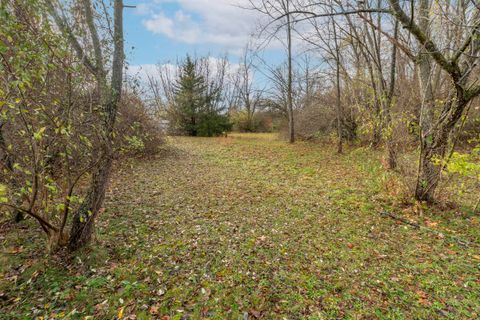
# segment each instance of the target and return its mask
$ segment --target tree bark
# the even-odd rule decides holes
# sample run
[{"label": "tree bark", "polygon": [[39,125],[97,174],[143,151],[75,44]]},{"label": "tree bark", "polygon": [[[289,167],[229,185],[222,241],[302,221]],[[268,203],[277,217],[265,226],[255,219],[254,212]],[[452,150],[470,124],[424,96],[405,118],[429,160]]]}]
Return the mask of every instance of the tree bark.
[{"label": "tree bark", "polygon": [[71,231],[70,234],[68,247],[72,251],[76,250],[90,243],[95,226],[95,220],[102,207],[109,178],[113,160],[112,156],[106,154],[100,162],[95,173],[94,172],[90,188],[86,198],[78,210],[74,213]]}]

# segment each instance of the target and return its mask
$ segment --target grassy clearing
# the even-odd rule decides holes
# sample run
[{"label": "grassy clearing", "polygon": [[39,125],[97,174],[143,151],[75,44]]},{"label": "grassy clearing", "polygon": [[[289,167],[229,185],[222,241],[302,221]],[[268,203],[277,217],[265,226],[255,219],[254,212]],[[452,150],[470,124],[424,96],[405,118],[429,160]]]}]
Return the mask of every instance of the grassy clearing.
[{"label": "grassy clearing", "polygon": [[408,216],[433,229],[444,231],[474,242],[480,242],[480,218],[458,210],[423,209],[420,216],[418,208],[399,204],[394,176],[383,171],[376,153],[368,150],[357,150],[342,156],[336,155],[331,147],[302,143],[289,145],[269,135],[236,135],[226,138],[172,138],[166,151],[157,159],[123,163],[116,171],[108,196],[105,212],[98,226],[97,247],[74,258],[75,263],[66,264],[63,259],[44,256],[39,233],[24,226],[3,225],[0,235],[3,247],[0,263],[0,319],[58,318],[81,319],[246,319],[389,319],[472,319],[480,317],[480,255],[478,247],[463,247],[445,237],[437,237],[379,216],[379,211],[386,209]]}]

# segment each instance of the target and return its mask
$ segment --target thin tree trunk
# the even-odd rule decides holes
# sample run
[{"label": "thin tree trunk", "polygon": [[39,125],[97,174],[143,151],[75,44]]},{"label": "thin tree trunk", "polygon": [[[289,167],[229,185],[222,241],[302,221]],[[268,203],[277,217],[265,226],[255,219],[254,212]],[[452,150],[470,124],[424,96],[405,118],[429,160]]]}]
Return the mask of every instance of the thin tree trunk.
[{"label": "thin tree trunk", "polygon": [[393,135],[393,128],[391,115],[391,111],[394,93],[395,87],[396,71],[397,49],[396,41],[398,40],[398,30],[399,24],[396,19],[394,27],[394,39],[395,41],[392,46],[391,66],[390,73],[390,77],[389,90],[386,103],[385,114],[385,125],[388,131],[386,142],[387,146],[387,156],[389,169],[395,169],[397,166],[397,152],[395,143]]},{"label": "thin tree trunk", "polygon": [[292,32],[291,19],[289,11],[289,0],[286,1],[287,17],[287,35],[288,57],[288,69],[287,92],[287,102],[289,126],[289,142],[294,144],[295,140],[294,124],[293,103],[293,72],[292,67],[293,69],[292,62]]},{"label": "thin tree trunk", "polygon": [[341,102],[341,98],[340,75],[340,55],[338,43],[337,38],[336,25],[334,20],[332,20],[333,26],[334,38],[335,52],[336,74],[336,98],[337,120],[337,132],[338,138],[337,151],[339,154],[343,153],[343,125],[344,117],[343,110]]},{"label": "thin tree trunk", "polygon": [[[371,147],[376,149],[380,146],[381,140],[381,112],[382,108],[381,103],[381,96],[383,92],[381,76],[382,78],[383,76],[380,70],[377,54],[378,43],[375,36],[375,29],[367,24],[367,20],[364,20],[364,35],[367,49],[369,54],[365,54],[365,59],[369,70],[371,83],[374,97],[373,102],[373,122]],[[372,35],[370,30],[374,30]],[[373,20],[370,14],[370,20]]]}]

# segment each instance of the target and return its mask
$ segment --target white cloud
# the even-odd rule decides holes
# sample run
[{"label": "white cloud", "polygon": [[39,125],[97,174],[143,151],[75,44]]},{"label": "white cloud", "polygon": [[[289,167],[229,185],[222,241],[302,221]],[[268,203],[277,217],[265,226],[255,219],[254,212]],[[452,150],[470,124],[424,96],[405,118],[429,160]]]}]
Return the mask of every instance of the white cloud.
[{"label": "white cloud", "polygon": [[155,74],[157,69],[157,65],[153,64],[144,64],[140,65],[130,65],[126,71],[129,78],[137,79],[143,84],[149,83],[148,82],[148,76],[154,75]]},{"label": "white cloud", "polygon": [[174,37],[174,26],[175,22],[171,19],[166,16],[162,13],[157,13],[159,14],[153,14],[153,16],[149,19],[144,21],[144,25],[148,30],[158,34],[162,34],[167,36],[171,38]]},{"label": "white cloud", "polygon": [[[149,11],[148,18],[144,19],[143,23],[147,30],[157,34],[163,35],[171,39],[188,44],[207,44],[219,45],[232,52],[237,53],[249,42],[250,36],[255,30],[261,15],[251,10],[241,9],[250,5],[248,0],[157,0],[153,3],[145,4],[140,5],[140,12],[144,13]],[[162,12],[162,5],[168,2],[176,3],[179,7],[175,14],[167,16],[164,10]]]}]

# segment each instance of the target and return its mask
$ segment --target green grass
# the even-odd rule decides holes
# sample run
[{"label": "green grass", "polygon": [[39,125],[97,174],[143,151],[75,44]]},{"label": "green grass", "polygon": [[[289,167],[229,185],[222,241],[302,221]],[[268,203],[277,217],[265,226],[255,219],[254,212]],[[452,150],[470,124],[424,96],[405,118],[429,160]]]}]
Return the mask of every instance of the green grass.
[{"label": "green grass", "polygon": [[291,145],[275,139],[273,135],[237,134],[227,138],[171,138],[167,150],[155,159],[121,163],[115,172],[108,194],[105,213],[99,219],[95,246],[66,262],[64,257],[48,257],[43,253],[44,239],[31,220],[22,225],[10,225],[1,230],[2,254],[0,264],[1,319],[112,319],[116,317],[144,319],[243,319],[247,313],[250,319],[474,319],[480,317],[480,247],[464,247],[450,240],[417,230],[380,216],[379,212],[388,209],[436,229],[478,243],[480,239],[480,218],[457,209],[439,212],[437,208],[424,208],[421,215],[412,207],[401,206],[391,186],[396,177],[382,168],[378,154],[369,150],[353,150],[345,155],[336,155],[333,147],[303,143]]}]

